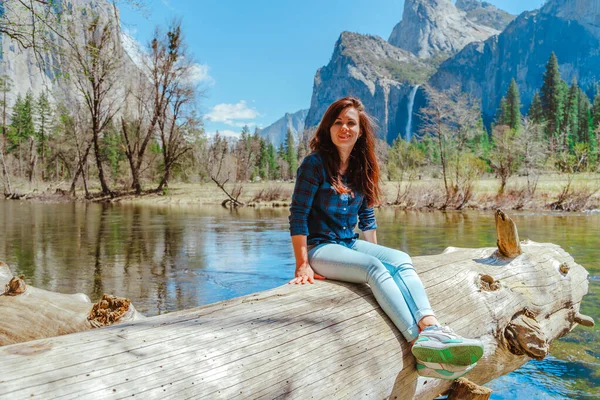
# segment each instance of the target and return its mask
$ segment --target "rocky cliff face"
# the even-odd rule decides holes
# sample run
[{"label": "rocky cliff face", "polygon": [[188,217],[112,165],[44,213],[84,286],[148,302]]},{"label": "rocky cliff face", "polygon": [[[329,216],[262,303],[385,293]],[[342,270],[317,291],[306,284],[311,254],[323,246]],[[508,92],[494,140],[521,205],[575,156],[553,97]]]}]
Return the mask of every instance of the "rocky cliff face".
[{"label": "rocky cliff face", "polygon": [[575,21],[584,27],[597,38],[600,39],[600,1],[596,0],[549,0],[541,10],[542,13],[552,15],[567,21]]},{"label": "rocky cliff face", "polygon": [[584,89],[600,79],[600,41],[594,21],[600,21],[600,3],[596,0],[554,0],[549,2],[539,11],[523,13],[515,20],[498,36],[493,37],[482,43],[474,43],[467,46],[457,55],[443,63],[438,71],[429,81],[442,90],[458,84],[464,91],[469,92],[481,98],[483,114],[488,122],[493,118],[501,98],[506,92],[513,77],[520,88],[523,111],[527,110],[535,91],[540,89],[546,64],[552,51],[558,56],[562,78],[569,82],[575,77]]},{"label": "rocky cliff face", "polygon": [[492,4],[485,1],[475,0],[457,0],[455,4],[456,8],[465,12],[467,19],[480,25],[486,26],[500,31],[504,30],[511,21],[515,19],[515,16],[498,8]]},{"label": "rocky cliff face", "polygon": [[[55,101],[78,97],[74,84],[64,77],[66,58],[55,51],[46,51],[41,53],[44,62],[42,68],[32,49],[22,49],[6,35],[0,35],[0,75],[7,75],[11,81],[11,91],[7,95],[7,102],[10,106],[18,95],[24,96],[29,90],[36,96],[45,90],[49,92],[51,100]],[[127,53],[123,50],[118,11],[116,7],[105,0],[71,0],[52,2],[50,6],[53,13],[62,13],[61,19],[64,26],[57,29],[61,35],[66,36],[66,24],[73,24],[75,31],[80,38],[84,37],[83,33],[85,28],[89,23],[93,15],[98,15],[102,21],[114,21],[113,32],[117,52],[114,56],[122,60],[121,69],[118,76],[134,78],[139,70]],[[65,42],[52,33],[56,45],[65,46]],[[125,84],[118,85],[119,96],[123,96]]]},{"label": "rocky cliff face", "polygon": [[380,37],[363,35],[347,32],[343,32],[337,42],[331,59],[328,65],[319,69],[315,75],[311,104],[306,120],[306,127],[314,127],[318,124],[329,104],[342,97],[350,95],[360,97],[367,111],[377,120],[379,128],[379,137],[390,143],[399,135],[405,135],[407,116],[408,98],[412,88],[417,84],[424,82],[432,72],[434,68],[411,53],[393,46]]},{"label": "rocky cliff face", "polygon": [[281,118],[267,127],[260,130],[260,134],[263,138],[267,139],[276,147],[285,142],[288,130],[289,128],[294,135],[295,142],[299,144],[299,135],[304,129],[305,120],[308,113],[307,109],[301,110],[294,113],[287,113]]},{"label": "rocky cliff face", "polygon": [[438,56],[448,56],[456,53],[469,43],[476,41],[483,41],[491,36],[499,33],[499,31],[488,26],[480,25],[468,19],[466,13],[455,7],[450,0],[405,0],[402,21],[395,26],[388,41],[393,45],[409,51],[421,58],[428,58]]}]

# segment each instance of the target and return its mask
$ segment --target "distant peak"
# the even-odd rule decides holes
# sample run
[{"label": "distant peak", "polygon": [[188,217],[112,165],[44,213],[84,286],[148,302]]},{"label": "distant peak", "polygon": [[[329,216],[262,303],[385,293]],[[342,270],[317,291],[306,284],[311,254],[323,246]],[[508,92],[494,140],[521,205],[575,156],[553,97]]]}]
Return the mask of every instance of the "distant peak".
[{"label": "distant peak", "polygon": [[409,51],[422,58],[428,58],[436,56],[442,53],[448,55],[455,54],[467,44],[474,41],[482,41],[499,32],[494,28],[478,24],[468,19],[464,11],[460,10],[449,0],[405,0],[402,21],[395,26],[388,41],[393,45]]}]

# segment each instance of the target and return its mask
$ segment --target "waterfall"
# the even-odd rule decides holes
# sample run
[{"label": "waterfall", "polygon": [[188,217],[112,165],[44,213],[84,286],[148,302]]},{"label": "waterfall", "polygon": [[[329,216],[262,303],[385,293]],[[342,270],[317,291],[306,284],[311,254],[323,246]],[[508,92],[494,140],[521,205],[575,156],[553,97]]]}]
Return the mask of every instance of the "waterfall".
[{"label": "waterfall", "polygon": [[412,89],[409,96],[409,100],[407,109],[408,111],[408,119],[406,127],[406,133],[405,137],[407,142],[410,142],[412,137],[412,117],[413,111],[414,101],[416,94],[419,85],[415,85]]}]

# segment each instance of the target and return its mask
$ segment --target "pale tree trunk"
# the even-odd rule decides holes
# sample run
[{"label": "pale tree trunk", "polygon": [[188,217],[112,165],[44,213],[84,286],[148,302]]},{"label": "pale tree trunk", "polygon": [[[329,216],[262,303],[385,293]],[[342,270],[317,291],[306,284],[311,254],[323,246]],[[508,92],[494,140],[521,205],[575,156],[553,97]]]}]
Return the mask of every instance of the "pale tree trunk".
[{"label": "pale tree trunk", "polygon": [[[46,397],[88,398],[103,395],[110,397],[181,398],[200,396],[207,398],[305,398],[431,399],[450,390],[454,382],[419,377],[407,342],[379,307],[368,286],[330,281],[319,281],[313,285],[284,285],[275,289],[202,307],[149,318],[143,321],[78,334],[0,347],[0,397],[9,395],[13,398]],[[439,320],[466,337],[479,338],[485,346],[484,356],[466,377],[471,383],[460,380],[450,398],[484,399],[489,392],[477,386],[515,370],[532,358],[541,359],[547,355],[552,341],[566,334],[578,324],[593,325],[592,319],[579,313],[579,307],[588,287],[588,272],[557,245],[518,241],[518,235],[511,220],[499,211],[496,216],[499,248],[448,249],[441,255],[413,257],[414,262]],[[0,296],[0,310],[11,314],[16,302],[32,302],[20,308],[15,320],[0,314],[0,324],[15,324],[27,331],[36,331],[39,324],[51,324],[54,317],[71,312],[85,316],[62,300],[60,309],[45,303],[37,305],[32,291],[30,296]],[[15,292],[23,289],[17,279]],[[39,323],[35,316],[44,316]]]},{"label": "pale tree trunk", "polygon": [[29,154],[28,173],[28,177],[29,183],[32,183],[34,176],[35,172],[35,168],[37,160],[37,156],[35,146],[35,140],[33,136],[32,135],[29,139]]}]

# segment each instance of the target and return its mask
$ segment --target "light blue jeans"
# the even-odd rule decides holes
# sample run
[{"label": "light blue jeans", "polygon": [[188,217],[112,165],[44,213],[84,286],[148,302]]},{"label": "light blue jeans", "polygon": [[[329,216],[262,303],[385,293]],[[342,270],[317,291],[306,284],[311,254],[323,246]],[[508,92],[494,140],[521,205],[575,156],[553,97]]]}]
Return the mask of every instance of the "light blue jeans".
[{"label": "light blue jeans", "polygon": [[363,240],[356,240],[350,244],[341,244],[323,243],[309,249],[308,254],[309,263],[315,272],[330,279],[356,283],[368,283],[379,305],[407,340],[411,341],[417,337],[419,332],[417,323],[425,316],[434,315],[422,283],[415,270],[409,255],[401,251],[374,244]]}]

